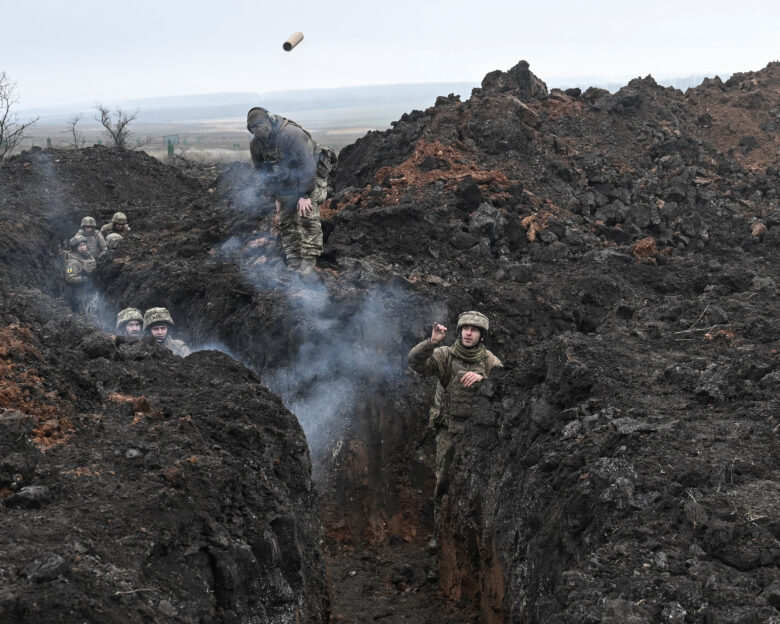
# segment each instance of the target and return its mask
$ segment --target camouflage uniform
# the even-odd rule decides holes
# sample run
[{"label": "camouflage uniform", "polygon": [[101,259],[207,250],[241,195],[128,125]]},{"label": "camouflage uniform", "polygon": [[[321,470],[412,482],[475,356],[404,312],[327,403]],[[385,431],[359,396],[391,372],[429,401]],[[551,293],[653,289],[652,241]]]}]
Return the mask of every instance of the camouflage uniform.
[{"label": "camouflage uniform", "polygon": [[[482,358],[475,362],[468,362],[457,357],[454,346],[437,346],[428,339],[413,347],[408,356],[409,367],[425,376],[434,376],[438,379],[433,405],[429,413],[429,423],[436,432],[436,486],[435,499],[437,510],[439,503],[447,488],[449,480],[448,472],[453,458],[455,442],[464,429],[466,421],[472,412],[472,406],[479,384],[468,387],[461,385],[462,376],[468,372],[475,372],[487,378],[493,369],[502,366],[501,361],[490,351],[485,349]],[[474,325],[481,328],[483,338],[487,330],[487,318],[477,312],[466,312],[459,317],[458,336],[463,325]],[[484,327],[478,324],[484,318]],[[474,315],[482,318],[477,322]]]},{"label": "camouflage uniform", "polygon": [[65,281],[69,286],[82,287],[92,282],[90,276],[96,266],[96,260],[90,255],[85,256],[73,251],[68,251],[66,254],[66,260]]},{"label": "camouflage uniform", "polygon": [[[279,202],[279,228],[288,264],[292,268],[300,268],[303,262],[313,264],[322,252],[323,240],[320,219],[319,206],[327,197],[327,172],[318,176],[317,146],[310,136],[296,124],[280,116],[268,113],[262,109],[252,109],[248,116],[248,128],[252,131],[254,121],[253,112],[263,110],[259,115],[268,121],[270,134],[266,136],[256,132],[250,143],[250,152],[254,166],[263,178],[265,190]],[[299,214],[297,208],[298,200],[302,197],[308,197],[312,204],[312,211],[304,217]]]},{"label": "camouflage uniform", "polygon": [[[143,322],[143,331],[151,333],[150,329],[152,325],[163,324],[168,324],[169,330],[174,324],[169,311],[165,308],[158,307],[149,309],[144,313]],[[186,357],[192,353],[183,341],[174,339],[168,333],[164,340],[158,342],[159,345],[166,348],[179,357]]]},{"label": "camouflage uniform", "polygon": [[65,259],[65,282],[69,287],[68,298],[71,306],[75,311],[86,312],[94,307],[94,301],[96,293],[92,283],[91,276],[96,267],[96,261],[88,252],[80,253],[75,250],[79,244],[87,242],[83,238],[77,235],[71,239],[69,245],[71,249],[66,252]]},{"label": "camouflage uniform", "polygon": [[183,358],[190,355],[191,351],[183,341],[174,339],[169,335],[161,342],[157,344],[171,351],[176,355]]},{"label": "camouflage uniform", "polygon": [[86,233],[84,229],[80,229],[76,235],[84,237],[87,243],[88,250],[93,257],[96,258],[106,252],[108,248],[107,244],[102,234],[95,229],[91,234]]},{"label": "camouflage uniform", "polygon": [[[115,233],[121,235],[130,232],[131,228],[127,222],[127,218],[125,214],[121,212],[117,212],[112,217],[111,221],[103,225],[100,229],[100,234],[106,239],[110,234]],[[115,224],[122,224],[122,229],[115,228]]]}]

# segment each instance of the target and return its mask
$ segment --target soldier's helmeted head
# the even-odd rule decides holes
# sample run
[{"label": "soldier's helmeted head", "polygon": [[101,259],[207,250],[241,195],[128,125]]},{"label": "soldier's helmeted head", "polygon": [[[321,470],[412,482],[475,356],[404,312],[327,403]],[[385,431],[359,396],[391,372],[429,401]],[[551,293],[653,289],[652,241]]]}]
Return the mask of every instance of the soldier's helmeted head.
[{"label": "soldier's helmeted head", "polygon": [[83,235],[76,235],[70,239],[69,244],[69,248],[74,251],[83,255],[88,253],[87,242]]},{"label": "soldier's helmeted head", "polygon": [[268,139],[272,131],[272,127],[269,114],[267,110],[261,107],[254,107],[248,111],[247,118],[247,129],[259,139],[264,141]]},{"label": "soldier's helmeted head", "polygon": [[114,230],[118,231],[122,231],[125,227],[128,221],[125,213],[119,212],[115,212],[111,219],[111,222]]},{"label": "soldier's helmeted head", "polygon": [[94,218],[90,216],[85,216],[81,221],[80,227],[86,232],[91,233],[97,227],[96,222]]},{"label": "soldier's helmeted head", "polygon": [[118,334],[124,334],[131,337],[135,337],[140,336],[142,329],[142,325],[144,317],[140,310],[135,308],[130,307],[118,312],[116,324],[116,330]]},{"label": "soldier's helmeted head", "polygon": [[108,248],[112,250],[116,248],[123,239],[121,235],[115,232],[112,232],[106,236],[106,243]]},{"label": "soldier's helmeted head", "polygon": [[163,342],[167,336],[169,327],[175,325],[169,312],[166,308],[156,307],[148,310],[144,313],[143,322],[143,330],[150,333],[157,342]]},{"label": "soldier's helmeted head", "polygon": [[467,347],[475,346],[484,340],[489,330],[489,321],[485,315],[477,311],[467,311],[459,314],[457,325],[457,331],[458,337],[463,345]]}]

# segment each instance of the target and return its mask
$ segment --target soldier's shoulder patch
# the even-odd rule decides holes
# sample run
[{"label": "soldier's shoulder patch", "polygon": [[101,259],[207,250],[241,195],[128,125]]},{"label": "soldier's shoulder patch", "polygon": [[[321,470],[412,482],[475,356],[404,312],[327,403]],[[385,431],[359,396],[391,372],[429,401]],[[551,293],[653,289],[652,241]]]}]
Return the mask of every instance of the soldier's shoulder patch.
[{"label": "soldier's shoulder patch", "polygon": [[74,272],[74,268],[72,267],[67,267],[67,273],[70,274]]}]

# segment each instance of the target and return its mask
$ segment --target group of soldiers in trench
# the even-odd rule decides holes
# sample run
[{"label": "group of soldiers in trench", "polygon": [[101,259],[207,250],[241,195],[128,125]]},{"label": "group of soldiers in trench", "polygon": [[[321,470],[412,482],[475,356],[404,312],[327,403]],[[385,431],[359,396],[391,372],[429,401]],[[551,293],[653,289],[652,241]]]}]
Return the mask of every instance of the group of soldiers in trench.
[{"label": "group of soldiers in trench", "polygon": [[[125,213],[117,212],[112,217],[111,221],[98,230],[95,219],[89,215],[82,219],[79,231],[69,240],[69,248],[66,253],[65,282],[70,288],[71,305],[77,310],[88,314],[97,312],[94,307],[98,297],[91,278],[96,266],[96,259],[116,247],[130,228]],[[157,344],[183,358],[192,352],[183,341],[172,338],[169,330],[175,325],[170,313],[165,307],[152,307],[142,314],[138,308],[130,307],[119,311],[116,320],[116,334],[136,339],[146,335],[151,336]]]},{"label": "group of soldiers in trench", "polygon": [[[251,159],[263,193],[275,198],[279,227],[288,269],[309,276],[315,269],[323,244],[319,208],[327,195],[327,178],[336,158],[333,151],[315,142],[310,133],[293,121],[256,106],[247,113],[247,128],[253,135],[250,144]],[[442,344],[448,329],[440,323],[434,323],[430,338],[416,345],[408,354],[408,364],[414,371],[437,379],[434,401],[429,413],[429,426],[436,431],[436,472],[435,509],[437,514],[448,487],[448,475],[453,456],[454,443],[463,431],[478,387],[502,362],[483,344],[490,328],[488,318],[479,311],[465,311],[458,317],[455,340],[451,346]],[[124,213],[117,213],[98,233],[93,217],[84,217],[78,234],[71,239],[66,278],[67,283],[74,286],[86,282],[95,266],[95,258],[117,244],[130,228]],[[166,308],[153,308],[142,314],[137,308],[127,308],[118,313],[116,332],[134,338],[147,331],[161,345],[184,357],[191,352],[182,341],[173,339],[167,334],[174,321]]]}]

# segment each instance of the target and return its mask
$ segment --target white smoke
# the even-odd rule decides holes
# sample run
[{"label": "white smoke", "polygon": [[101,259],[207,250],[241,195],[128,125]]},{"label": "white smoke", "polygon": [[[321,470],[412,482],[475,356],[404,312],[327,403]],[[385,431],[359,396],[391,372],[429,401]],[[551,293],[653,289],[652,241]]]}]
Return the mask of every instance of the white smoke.
[{"label": "white smoke", "polygon": [[304,277],[287,269],[282,259],[269,250],[263,264],[257,264],[256,257],[247,253],[248,243],[234,237],[220,246],[220,251],[240,266],[246,279],[259,294],[271,292],[284,294],[291,317],[305,320],[304,339],[288,365],[263,373],[263,382],[272,390],[281,396],[287,406],[299,419],[313,452],[321,451],[329,439],[348,427],[361,397],[373,396],[381,385],[404,374],[405,368],[405,350],[398,347],[399,331],[396,310],[400,308],[399,302],[408,300],[411,295],[389,287],[376,287],[368,292],[356,303],[335,302],[319,277]]}]

